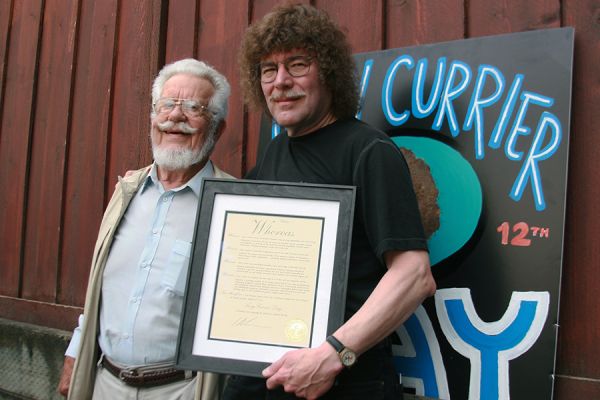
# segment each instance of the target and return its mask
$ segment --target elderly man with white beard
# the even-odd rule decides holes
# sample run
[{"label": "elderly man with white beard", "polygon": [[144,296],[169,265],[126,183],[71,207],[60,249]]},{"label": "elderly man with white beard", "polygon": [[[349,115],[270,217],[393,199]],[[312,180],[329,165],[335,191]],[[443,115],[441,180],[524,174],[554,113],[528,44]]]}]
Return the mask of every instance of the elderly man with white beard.
[{"label": "elderly man with white beard", "polygon": [[70,399],[218,399],[218,375],[178,370],[174,368],[175,353],[195,219],[202,179],[207,177],[234,178],[218,169],[208,158],[224,128],[230,87],[224,76],[205,63],[192,59],[185,59],[166,66],[158,73],[152,88],[151,139],[154,164],[120,179],[105,212],[94,251],[84,310],[67,351],[58,391]]}]

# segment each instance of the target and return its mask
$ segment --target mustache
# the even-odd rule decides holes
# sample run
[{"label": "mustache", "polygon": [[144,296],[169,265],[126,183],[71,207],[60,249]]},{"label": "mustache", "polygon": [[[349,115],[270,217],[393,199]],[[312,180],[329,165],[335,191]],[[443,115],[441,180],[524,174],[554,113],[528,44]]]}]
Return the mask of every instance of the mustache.
[{"label": "mustache", "polygon": [[171,131],[178,132],[186,134],[193,134],[197,132],[198,128],[191,127],[188,123],[184,122],[178,122],[176,123],[172,121],[166,121],[161,123],[157,123],[157,126],[160,131]]},{"label": "mustache", "polygon": [[303,97],[306,95],[303,91],[291,90],[287,90],[289,91],[285,91],[278,93],[272,94],[269,98],[270,101],[278,101],[284,99],[295,100]]}]

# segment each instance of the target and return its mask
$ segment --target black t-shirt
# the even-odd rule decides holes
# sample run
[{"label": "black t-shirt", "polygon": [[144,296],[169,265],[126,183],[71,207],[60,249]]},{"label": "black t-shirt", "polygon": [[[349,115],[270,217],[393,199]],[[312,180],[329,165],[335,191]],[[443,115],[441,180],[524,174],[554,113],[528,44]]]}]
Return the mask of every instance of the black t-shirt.
[{"label": "black t-shirt", "polygon": [[308,135],[290,138],[283,133],[272,140],[263,157],[247,177],[251,179],[287,182],[297,182],[356,186],[357,190],[351,249],[346,308],[346,319],[360,308],[386,271],[383,256],[386,251],[427,249],[417,204],[407,164],[397,146],[383,133],[356,119],[339,120]]}]

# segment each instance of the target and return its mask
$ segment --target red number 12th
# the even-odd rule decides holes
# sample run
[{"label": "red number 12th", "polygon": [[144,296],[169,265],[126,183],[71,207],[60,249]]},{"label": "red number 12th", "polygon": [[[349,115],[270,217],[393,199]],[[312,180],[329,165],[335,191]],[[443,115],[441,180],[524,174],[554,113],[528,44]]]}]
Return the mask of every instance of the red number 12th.
[{"label": "red number 12th", "polygon": [[[510,245],[517,246],[530,246],[531,240],[527,238],[529,231],[529,227],[527,223],[523,222],[519,222],[514,224],[512,230],[516,235],[510,239]],[[510,226],[508,222],[504,222],[499,226],[497,227],[497,231],[501,233],[501,244],[505,245],[509,244],[509,234]]]}]

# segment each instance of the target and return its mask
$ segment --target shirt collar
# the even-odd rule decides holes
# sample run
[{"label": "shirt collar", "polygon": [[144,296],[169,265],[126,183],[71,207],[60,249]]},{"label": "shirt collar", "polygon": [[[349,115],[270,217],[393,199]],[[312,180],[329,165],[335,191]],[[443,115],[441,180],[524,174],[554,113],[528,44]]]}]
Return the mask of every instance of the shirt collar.
[{"label": "shirt collar", "polygon": [[[210,159],[201,170],[197,173],[185,184],[177,188],[170,190],[176,192],[182,190],[188,187],[199,197],[203,178],[207,178],[214,177],[214,169]],[[155,186],[163,194],[164,190],[158,178],[156,163],[153,163],[151,169],[142,186],[141,190],[142,194],[149,186]]]}]

